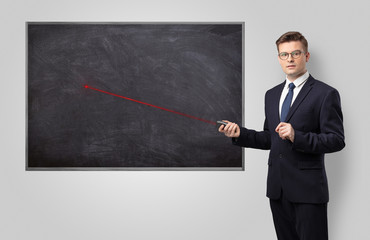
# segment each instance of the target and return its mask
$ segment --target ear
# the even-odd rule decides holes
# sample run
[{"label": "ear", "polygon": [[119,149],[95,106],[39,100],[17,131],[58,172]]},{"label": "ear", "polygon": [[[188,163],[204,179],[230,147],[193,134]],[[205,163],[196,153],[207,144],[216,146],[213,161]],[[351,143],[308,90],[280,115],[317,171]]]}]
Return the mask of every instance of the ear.
[{"label": "ear", "polygon": [[308,51],[306,54],[306,62],[308,62],[310,57],[310,53]]}]

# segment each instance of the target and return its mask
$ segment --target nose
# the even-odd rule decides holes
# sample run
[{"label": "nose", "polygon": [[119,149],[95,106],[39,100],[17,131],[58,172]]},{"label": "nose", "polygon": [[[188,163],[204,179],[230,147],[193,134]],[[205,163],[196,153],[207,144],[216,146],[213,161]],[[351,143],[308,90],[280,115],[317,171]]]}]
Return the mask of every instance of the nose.
[{"label": "nose", "polygon": [[289,62],[293,62],[294,60],[291,53],[290,55],[289,53],[287,60]]}]

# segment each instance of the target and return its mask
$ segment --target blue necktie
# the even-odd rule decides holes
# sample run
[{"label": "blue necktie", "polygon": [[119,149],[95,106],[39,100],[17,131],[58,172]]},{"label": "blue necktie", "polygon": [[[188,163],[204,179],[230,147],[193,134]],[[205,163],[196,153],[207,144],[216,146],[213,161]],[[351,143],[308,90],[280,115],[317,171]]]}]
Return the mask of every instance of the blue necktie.
[{"label": "blue necktie", "polygon": [[283,103],[281,111],[281,122],[285,122],[290,108],[293,96],[293,90],[295,87],[296,86],[292,83],[290,83],[289,86],[289,91]]}]

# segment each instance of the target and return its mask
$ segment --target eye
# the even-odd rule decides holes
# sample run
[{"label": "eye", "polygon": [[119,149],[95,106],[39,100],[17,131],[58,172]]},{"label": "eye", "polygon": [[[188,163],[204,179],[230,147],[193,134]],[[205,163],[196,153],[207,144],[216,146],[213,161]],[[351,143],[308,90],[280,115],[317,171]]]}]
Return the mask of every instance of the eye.
[{"label": "eye", "polygon": [[289,53],[283,52],[279,54],[281,57],[285,57],[289,55],[287,54]]},{"label": "eye", "polygon": [[300,56],[301,55],[301,51],[295,51],[291,53],[293,56]]}]

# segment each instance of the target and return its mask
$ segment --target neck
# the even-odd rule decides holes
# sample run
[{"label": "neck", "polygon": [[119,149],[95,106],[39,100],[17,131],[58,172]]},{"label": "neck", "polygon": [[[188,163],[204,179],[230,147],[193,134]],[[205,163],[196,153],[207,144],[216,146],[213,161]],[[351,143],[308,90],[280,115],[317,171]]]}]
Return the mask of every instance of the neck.
[{"label": "neck", "polygon": [[304,75],[307,71],[307,70],[304,71],[296,75],[288,75],[286,76],[287,78],[290,82],[294,82],[295,80]]}]

